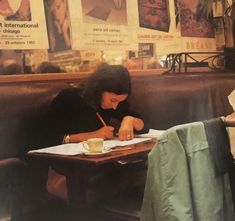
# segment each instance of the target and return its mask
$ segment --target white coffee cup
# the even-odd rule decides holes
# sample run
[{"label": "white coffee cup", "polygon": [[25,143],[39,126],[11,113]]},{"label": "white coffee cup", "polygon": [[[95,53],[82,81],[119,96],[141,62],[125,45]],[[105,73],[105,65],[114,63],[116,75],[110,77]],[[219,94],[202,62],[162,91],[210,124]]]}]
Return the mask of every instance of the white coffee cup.
[{"label": "white coffee cup", "polygon": [[104,147],[104,139],[100,138],[90,138],[92,139],[88,139],[88,140],[83,142],[83,147],[88,151],[91,153],[101,153],[103,152],[105,148]]}]

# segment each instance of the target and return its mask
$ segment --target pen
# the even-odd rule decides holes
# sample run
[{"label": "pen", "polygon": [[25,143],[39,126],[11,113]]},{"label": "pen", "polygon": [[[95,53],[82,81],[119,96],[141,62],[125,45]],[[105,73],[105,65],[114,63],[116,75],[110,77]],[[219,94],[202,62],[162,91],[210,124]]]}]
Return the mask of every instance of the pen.
[{"label": "pen", "polygon": [[103,125],[103,126],[107,126],[107,125],[101,116],[97,111],[96,114],[99,119]]},{"label": "pen", "polygon": [[124,147],[120,148],[111,149],[111,151],[120,151],[133,149],[131,147],[127,147],[123,148]]}]

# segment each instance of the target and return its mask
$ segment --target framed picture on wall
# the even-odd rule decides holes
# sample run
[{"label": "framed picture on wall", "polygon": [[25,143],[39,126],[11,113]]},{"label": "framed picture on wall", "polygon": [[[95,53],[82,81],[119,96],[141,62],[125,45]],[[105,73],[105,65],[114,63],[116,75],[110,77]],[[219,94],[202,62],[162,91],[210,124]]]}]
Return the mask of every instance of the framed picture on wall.
[{"label": "framed picture on wall", "polygon": [[207,13],[207,10],[205,10],[206,5],[206,1],[194,0],[178,0],[179,4],[179,13],[181,32],[181,36],[186,37],[193,37],[210,38],[214,38],[215,36],[213,24],[213,20],[211,15]]},{"label": "framed picture on wall", "polygon": [[53,52],[67,50],[71,49],[71,26],[69,13],[69,9],[68,0],[44,0],[45,13],[46,17],[47,29],[49,44],[49,52]]},{"label": "framed picture on wall", "polygon": [[169,0],[138,0],[139,20],[139,25],[140,27],[153,29],[166,32],[169,32],[170,23],[169,4]]}]

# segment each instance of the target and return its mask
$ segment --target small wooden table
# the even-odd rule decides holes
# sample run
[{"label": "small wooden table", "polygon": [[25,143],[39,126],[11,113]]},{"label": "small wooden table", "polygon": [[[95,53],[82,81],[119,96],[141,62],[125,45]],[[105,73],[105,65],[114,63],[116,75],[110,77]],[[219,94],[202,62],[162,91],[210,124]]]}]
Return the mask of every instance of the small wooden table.
[{"label": "small wooden table", "polygon": [[[58,155],[54,154],[40,153],[28,153],[27,156],[32,160],[39,160],[44,162],[51,166],[58,165],[62,168],[60,172],[66,176],[67,182],[69,202],[71,205],[75,205],[81,208],[85,206],[87,202],[86,199],[86,191],[89,179],[92,175],[92,173],[97,166],[103,165],[120,161],[123,161],[134,158],[143,157],[147,158],[147,155],[154,146],[156,145],[157,141],[156,139],[152,139],[147,141],[123,147],[118,150],[112,151],[104,155],[92,157],[81,154],[73,156]],[[128,147],[129,149],[125,149]]]},{"label": "small wooden table", "polygon": [[28,157],[43,160],[50,162],[56,162],[54,161],[61,162],[75,163],[84,164],[96,164],[96,165],[108,163],[120,160],[126,159],[126,158],[140,155],[148,153],[153,147],[156,143],[156,139],[152,139],[147,141],[123,147],[117,148],[113,151],[111,151],[103,155],[97,156],[89,156],[82,154],[70,156],[66,155],[62,155],[43,153],[35,153],[37,152],[27,153]]}]

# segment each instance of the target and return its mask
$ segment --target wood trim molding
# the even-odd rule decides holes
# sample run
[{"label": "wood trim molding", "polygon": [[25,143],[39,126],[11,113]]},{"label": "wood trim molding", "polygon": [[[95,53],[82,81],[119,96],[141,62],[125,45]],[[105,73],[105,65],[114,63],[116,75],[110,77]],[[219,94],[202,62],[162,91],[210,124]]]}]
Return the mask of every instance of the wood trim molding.
[{"label": "wood trim molding", "polygon": [[[71,82],[78,81],[90,75],[92,73],[90,72],[78,72],[76,73],[51,73],[45,74],[47,73],[39,74],[29,74],[9,75],[0,75],[0,85],[3,84],[17,83],[30,82],[55,82],[64,81]],[[151,69],[147,70],[136,70],[130,71],[130,75],[133,76],[138,76],[155,75],[159,75],[166,71],[166,69]]]}]

